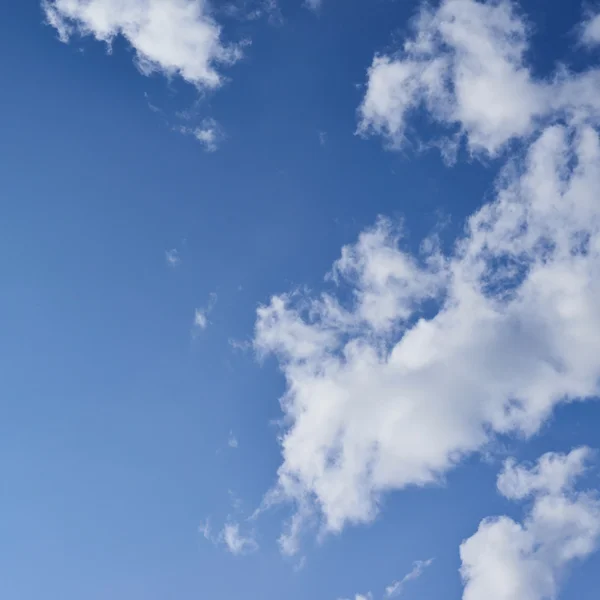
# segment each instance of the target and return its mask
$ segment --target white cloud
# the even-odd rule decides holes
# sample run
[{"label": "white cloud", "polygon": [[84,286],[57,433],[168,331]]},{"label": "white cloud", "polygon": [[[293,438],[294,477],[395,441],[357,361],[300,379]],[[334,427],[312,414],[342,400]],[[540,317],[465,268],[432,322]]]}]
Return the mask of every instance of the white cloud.
[{"label": "white cloud", "polygon": [[228,439],[228,445],[230,448],[237,449],[239,444],[237,439],[234,434],[233,431],[230,431]]},{"label": "white cloud", "polygon": [[205,307],[195,309],[194,322],[194,328],[202,330],[206,329],[209,323],[208,316],[213,309],[216,303],[217,299],[216,293],[210,293],[208,303]]},{"label": "white cloud", "polygon": [[216,88],[222,84],[223,79],[216,66],[231,64],[241,57],[241,45],[225,45],[221,40],[221,29],[208,12],[205,0],[41,0],[48,23],[56,28],[62,41],[67,43],[73,35],[91,36],[110,45],[115,38],[121,35],[130,43],[135,52],[136,64],[143,74],[159,72],[169,76],[178,75],[190,83],[202,88]]},{"label": "white cloud", "polygon": [[418,579],[429,566],[433,563],[433,559],[429,559],[425,561],[416,561],[413,563],[413,567],[410,572],[406,574],[403,578],[386,587],[385,593],[385,597],[388,598],[398,597],[404,590],[405,583]]},{"label": "white cloud", "polygon": [[258,550],[258,544],[251,534],[245,535],[241,533],[239,523],[228,521],[217,535],[213,535],[208,518],[205,522],[200,524],[198,529],[204,538],[216,546],[223,545],[231,554],[238,555],[248,554]]},{"label": "white cloud", "polygon": [[208,541],[212,540],[210,521],[208,518],[205,522],[201,522],[198,528],[199,533],[201,533],[205,539],[210,540]]},{"label": "white cloud", "polygon": [[288,385],[281,403],[286,418],[281,443],[283,457],[276,488],[266,501],[293,500],[299,510],[281,541],[284,551],[295,552],[302,524],[315,510],[323,516],[326,531],[340,531],[347,522],[366,522],[375,517],[381,492],[435,482],[466,455],[483,448],[496,433],[534,435],[558,403],[598,395],[600,340],[600,207],[596,201],[600,182],[600,144],[597,132],[589,125],[555,126],[543,130],[523,160],[511,161],[498,181],[495,199],[472,215],[452,254],[442,255],[431,240],[415,258],[399,248],[399,235],[385,219],[361,235],[357,243],[343,249],[341,259],[334,265],[332,281],[337,281],[345,298],[350,285],[352,300],[343,302],[330,293],[314,298],[283,294],[258,310],[254,344],[259,353],[275,353]]},{"label": "white cloud", "polygon": [[507,517],[488,518],[482,521],[477,532],[461,544],[460,553],[462,562],[461,573],[465,584],[463,600],[544,600],[556,597],[562,574],[569,563],[586,557],[597,548],[600,537],[600,503],[596,495],[589,492],[577,492],[573,488],[576,478],[582,474],[590,454],[588,448],[580,448],[567,455],[548,454],[543,456],[534,468],[518,466],[512,461],[507,463],[498,480],[498,489],[503,495],[513,499],[530,498],[534,501],[521,524]]},{"label": "white cloud", "polygon": [[320,131],[318,132],[319,142],[321,146],[325,146],[327,142],[327,132],[323,131]]},{"label": "white cloud", "polygon": [[553,453],[548,453],[542,456],[534,467],[517,465],[514,459],[509,459],[505,462],[503,470],[498,477],[497,486],[500,493],[508,499],[521,500],[533,495],[547,494],[554,495],[560,494],[566,489],[572,489],[576,480],[582,476],[586,469],[586,463],[592,454],[588,447],[581,447],[572,451],[568,455]]},{"label": "white cloud", "polygon": [[581,39],[584,44],[591,47],[593,46],[600,45],[600,13],[590,17],[584,24],[582,30],[582,35]]},{"label": "white cloud", "polygon": [[283,17],[279,5],[278,0],[234,0],[221,5],[216,5],[215,10],[220,14],[242,21],[255,21],[262,18],[266,18],[271,25],[281,25],[283,22]]},{"label": "white cloud", "polygon": [[[370,592],[366,594],[356,594],[354,598],[354,600],[373,600],[373,597],[371,593]],[[351,600],[349,599],[339,599],[342,600]]]},{"label": "white cloud", "polygon": [[220,125],[213,118],[207,118],[202,121],[201,126],[193,127],[180,126],[173,129],[185,135],[190,135],[203,145],[205,151],[211,153],[216,151],[221,143],[226,137]]},{"label": "white cloud", "polygon": [[173,249],[165,251],[165,258],[168,266],[173,267],[177,267],[181,262],[181,260],[178,249],[173,248]]},{"label": "white cloud", "polygon": [[258,549],[258,545],[252,536],[245,536],[241,534],[239,524],[235,523],[227,523],[224,527],[221,533],[221,539],[230,553],[237,555],[245,554],[253,552]]},{"label": "white cloud", "polygon": [[194,319],[194,326],[200,329],[204,329],[208,326],[208,322],[205,309],[196,309]]},{"label": "white cloud", "polygon": [[316,11],[321,7],[322,1],[323,0],[305,0],[305,3],[308,8],[314,11]]},{"label": "white cloud", "polygon": [[407,120],[417,108],[424,107],[434,120],[465,135],[470,151],[482,151],[495,155],[512,139],[530,135],[541,122],[563,117],[564,113],[585,116],[591,113],[597,116],[600,110],[600,97],[597,93],[600,76],[596,70],[575,76],[561,70],[552,80],[535,79],[524,60],[528,47],[528,28],[510,0],[499,0],[483,3],[476,0],[444,0],[438,9],[423,8],[415,22],[413,35],[396,55],[376,55],[368,73],[367,91],[359,111],[359,134],[382,134],[394,148],[405,144],[407,132]]},{"label": "white cloud", "polygon": [[592,70],[577,76],[564,71],[550,83],[534,81],[523,63],[527,29],[508,2],[477,3],[472,0],[445,0],[437,12],[423,11],[401,58],[381,57],[375,60],[363,108],[363,131],[380,131],[394,140],[403,134],[407,110],[421,100],[442,123],[457,123],[472,148],[495,152],[512,137],[523,136],[529,147],[512,158],[499,177],[492,198],[467,220],[466,231],[450,253],[441,253],[434,237],[425,241],[418,256],[403,251],[400,228],[384,219],[360,235],[357,243],[345,247],[330,276],[335,291],[314,298],[298,292],[276,296],[258,310],[254,344],[258,354],[275,354],[287,382],[281,404],[284,414],[281,446],[283,459],[275,488],[266,496],[264,506],[288,500],[298,507],[279,541],[284,553],[296,553],[304,526],[318,516],[323,532],[338,532],[348,523],[368,522],[376,516],[381,495],[390,490],[436,483],[466,455],[484,449],[497,434],[534,435],[559,403],[597,396],[600,390],[600,284],[600,144],[599,135],[600,73]]},{"label": "white cloud", "polygon": [[213,119],[205,119],[201,126],[194,129],[193,134],[196,139],[202,144],[207,152],[213,152],[217,150],[220,142],[224,139],[224,135],[218,123]]}]

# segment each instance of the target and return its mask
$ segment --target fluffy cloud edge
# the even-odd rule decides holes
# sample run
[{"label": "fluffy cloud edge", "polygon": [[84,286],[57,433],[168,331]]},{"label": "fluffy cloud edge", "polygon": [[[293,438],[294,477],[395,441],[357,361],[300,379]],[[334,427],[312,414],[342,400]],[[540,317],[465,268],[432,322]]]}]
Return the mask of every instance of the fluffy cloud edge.
[{"label": "fluffy cloud edge", "polygon": [[[498,434],[534,435],[559,403],[597,396],[600,371],[589,357],[599,354],[600,323],[598,278],[600,274],[600,211],[593,192],[600,186],[600,144],[597,129],[600,118],[600,72],[595,68],[575,75],[562,70],[551,83],[535,81],[523,59],[528,45],[527,28],[511,3],[501,0],[484,5],[473,0],[444,0],[437,11],[422,10],[413,34],[397,56],[377,56],[369,74],[369,84],[361,110],[360,132],[381,134],[393,143],[403,136],[406,116],[420,103],[444,126],[457,126],[473,152],[502,153],[513,139],[522,140],[525,149],[510,157],[497,182],[494,197],[468,219],[466,231],[449,254],[441,253],[434,237],[424,241],[419,256],[402,250],[402,231],[385,218],[359,236],[357,243],[345,246],[328,279],[338,288],[317,297],[295,293],[275,296],[257,312],[254,346],[259,355],[275,354],[287,383],[281,404],[285,419],[281,442],[283,458],[275,488],[266,496],[265,505],[291,500],[298,507],[279,540],[284,554],[296,553],[304,527],[318,516],[322,532],[340,532],[347,524],[371,521],[377,515],[380,496],[390,490],[437,482],[464,457],[481,449]],[[390,87],[385,77],[379,88],[373,70],[389,69],[394,82],[409,83],[380,104],[383,122],[364,114],[371,90]],[[510,82],[505,94],[515,92],[511,109],[498,115],[484,98]],[[471,85],[484,94],[464,100]]]},{"label": "fluffy cloud edge", "polygon": [[115,0],[42,0],[42,7],[48,24],[56,30],[62,42],[68,43],[74,36],[91,36],[109,46],[116,37],[121,36],[130,44],[135,53],[135,64],[144,75],[158,72],[169,77],[177,75],[186,81],[200,88],[213,89],[223,85],[224,79],[216,66],[233,64],[241,58],[243,44],[223,44],[221,26],[210,16],[205,0],[132,0],[126,3]]},{"label": "fluffy cloud edge", "polygon": [[550,453],[542,456],[534,466],[517,464],[514,460],[508,461],[498,479],[498,491],[507,498],[514,500],[531,499],[531,503],[522,522],[518,523],[506,516],[484,519],[475,534],[460,545],[461,573],[464,585],[463,600],[540,600],[557,597],[565,569],[576,560],[583,560],[597,549],[600,538],[600,502],[596,492],[575,490],[576,480],[583,474],[593,455],[589,448],[583,447],[566,454]]}]

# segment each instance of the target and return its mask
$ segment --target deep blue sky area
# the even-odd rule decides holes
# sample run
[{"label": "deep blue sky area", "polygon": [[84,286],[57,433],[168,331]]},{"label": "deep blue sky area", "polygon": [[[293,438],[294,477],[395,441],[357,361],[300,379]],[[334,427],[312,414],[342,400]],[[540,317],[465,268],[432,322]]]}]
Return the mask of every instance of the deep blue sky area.
[{"label": "deep blue sky area", "polygon": [[[209,516],[216,529],[232,515],[240,522],[252,513],[275,482],[281,459],[278,437],[284,381],[273,357],[259,360],[250,349],[257,309],[274,295],[300,287],[318,291],[331,286],[323,280],[342,249],[382,215],[404,221],[404,248],[416,252],[422,239],[441,224],[442,246],[449,251],[471,213],[489,198],[503,159],[470,156],[464,146],[454,167],[445,164],[436,150],[417,150],[416,136],[400,151],[390,151],[382,139],[356,136],[357,110],[364,95],[367,71],[375,53],[396,50],[420,4],[412,0],[324,0],[317,14],[295,0],[280,0],[281,23],[218,17],[226,40],[252,39],[239,63],[219,69],[227,79],[220,90],[201,92],[178,76],[142,75],[134,66],[131,46],[118,37],[111,52],[90,36],[60,43],[37,0],[0,1],[0,73],[4,85],[0,100],[0,382],[0,598],[10,600],[323,599],[352,598],[371,589],[378,599],[387,585],[410,571],[413,561],[436,558],[427,571],[402,594],[407,598],[458,600],[462,593],[458,547],[486,516],[504,513],[521,520],[525,508],[496,494],[495,478],[506,454],[533,461],[546,451],[566,452],[578,445],[600,446],[600,406],[590,401],[559,408],[534,438],[497,440],[503,450],[487,458],[473,456],[448,473],[439,484],[384,494],[378,519],[320,539],[311,529],[303,539],[304,566],[280,553],[276,540],[294,507],[285,504],[266,511],[253,525],[260,550],[238,557],[204,539],[197,527]],[[549,78],[559,60],[584,70],[596,58],[593,51],[582,58],[575,39],[583,8],[578,2],[525,0],[519,3],[532,28],[530,59],[534,74]],[[560,597],[566,600],[596,600],[600,557],[595,555],[569,569]],[[196,124],[215,118],[225,135],[216,152],[205,152],[199,141],[174,129]],[[217,297],[205,331],[194,330],[194,310],[208,305],[211,293]],[[433,126],[424,116],[411,126],[426,138],[435,136]],[[164,252],[176,247],[181,263],[169,268]],[[592,487],[600,485],[596,470],[584,479]],[[239,447],[227,446],[232,431]]]}]

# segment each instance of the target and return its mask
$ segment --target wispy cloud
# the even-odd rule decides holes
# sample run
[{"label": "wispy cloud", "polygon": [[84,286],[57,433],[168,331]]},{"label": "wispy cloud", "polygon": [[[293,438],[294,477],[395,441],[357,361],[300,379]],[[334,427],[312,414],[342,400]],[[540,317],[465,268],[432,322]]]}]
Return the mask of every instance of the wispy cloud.
[{"label": "wispy cloud", "polygon": [[165,258],[168,266],[172,267],[172,268],[176,267],[181,264],[181,260],[178,249],[173,248],[165,252]]},{"label": "wispy cloud", "polygon": [[394,582],[385,589],[385,598],[390,598],[397,597],[403,592],[405,584],[419,578],[428,567],[432,564],[434,559],[432,558],[425,561],[414,561],[411,571],[399,580]]},{"label": "wispy cloud", "polygon": [[236,556],[253,553],[258,550],[259,546],[252,533],[242,534],[240,524],[232,521],[227,522],[217,534],[213,534],[208,518],[207,520],[199,525],[198,532],[208,541],[217,546],[224,546],[227,551]]},{"label": "wispy cloud", "polygon": [[237,449],[239,444],[237,439],[233,432],[234,431],[230,431],[228,439],[228,446],[233,449]]},{"label": "wispy cloud", "polygon": [[211,293],[207,304],[205,307],[197,308],[195,309],[194,320],[193,325],[195,330],[205,330],[209,323],[208,316],[212,311],[217,301],[217,293]]},{"label": "wispy cloud", "polygon": [[252,536],[241,534],[239,524],[235,523],[227,523],[222,532],[222,539],[229,552],[235,555],[247,554],[256,551],[258,548],[258,544]]}]

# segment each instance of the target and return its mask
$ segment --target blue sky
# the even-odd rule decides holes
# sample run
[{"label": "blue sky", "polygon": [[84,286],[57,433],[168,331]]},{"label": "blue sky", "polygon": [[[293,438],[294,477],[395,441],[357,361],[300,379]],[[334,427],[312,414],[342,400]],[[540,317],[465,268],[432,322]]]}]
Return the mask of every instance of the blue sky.
[{"label": "blue sky", "polygon": [[434,598],[474,600],[588,600],[597,597],[600,533],[598,490],[600,343],[600,142],[600,18],[595,4],[574,2],[442,0],[426,7],[413,0],[322,0],[318,5],[286,0],[210,3],[187,0],[26,0],[1,3],[4,94],[1,101],[2,293],[0,460],[2,476],[0,595],[8,599],[295,599]]}]

